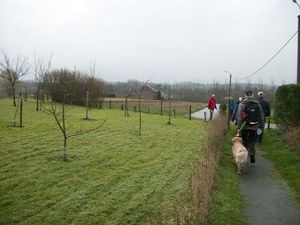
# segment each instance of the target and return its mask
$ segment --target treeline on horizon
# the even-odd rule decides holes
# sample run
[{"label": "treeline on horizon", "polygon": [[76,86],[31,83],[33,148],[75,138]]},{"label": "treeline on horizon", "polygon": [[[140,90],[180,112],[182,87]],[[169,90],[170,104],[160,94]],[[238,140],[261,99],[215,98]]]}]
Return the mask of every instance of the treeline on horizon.
[{"label": "treeline on horizon", "polygon": [[[85,104],[86,95],[88,91],[92,101],[99,101],[99,98],[108,97],[120,97],[137,98],[138,94],[145,83],[134,79],[129,79],[125,82],[107,82],[102,79],[97,77],[95,71],[95,61],[91,65],[90,72],[81,72],[75,69],[73,71],[68,69],[51,69],[52,54],[48,58],[38,57],[34,52],[34,63],[30,64],[27,57],[19,55],[16,57],[11,57],[5,49],[1,49],[0,68],[0,97],[5,97],[10,96],[14,99],[19,96],[30,97],[38,99],[50,96],[54,101],[60,101],[64,92],[68,91],[68,101],[74,103],[75,100],[80,105]],[[246,83],[242,83],[232,82],[230,86],[227,81],[223,82],[217,81],[205,84],[201,83],[183,82],[170,84],[166,83],[153,83],[150,78],[146,85],[153,90],[166,95],[173,100],[192,102],[206,102],[211,95],[215,94],[218,103],[222,103],[227,101],[230,96],[236,101],[244,94],[247,89],[252,89],[255,94],[262,90],[265,94],[265,98],[270,101],[274,101],[277,87],[272,80],[270,85],[261,83],[251,83],[249,79]],[[29,74],[33,74],[33,80],[24,80],[25,76]]]},{"label": "treeline on horizon", "polygon": [[[147,85],[154,90],[167,94],[172,100],[192,102],[206,102],[211,95],[215,94],[218,103],[224,103],[228,101],[229,93],[229,84],[222,84],[219,82],[207,84],[187,82],[176,83],[172,84],[160,83],[155,83],[149,82]],[[138,90],[142,87],[143,82],[136,80],[129,80],[125,82],[106,82],[101,79],[79,73],[74,75],[73,71],[61,70],[64,71],[64,76],[67,76],[69,80],[73,80],[73,85],[77,87],[76,91],[82,98],[80,105],[82,105],[85,98],[88,87],[86,86],[92,86],[97,92],[97,96],[113,98],[114,97],[123,97],[128,96],[128,98],[136,98]],[[271,101],[275,100],[275,96],[278,86],[274,85],[254,83],[232,83],[231,88],[230,95],[236,102],[239,97],[243,96],[247,89],[252,89],[256,95],[259,91],[263,91],[267,100]],[[19,83],[16,87],[16,93],[26,95],[29,97],[36,98],[37,86],[35,80],[26,80]],[[12,92],[9,87],[2,84],[0,91],[0,96],[4,97],[8,96],[12,96]],[[54,81],[49,87],[51,87],[53,97],[57,98],[61,94],[57,85],[58,81]],[[55,75],[52,78],[58,79],[59,70],[55,70],[50,73]]]}]

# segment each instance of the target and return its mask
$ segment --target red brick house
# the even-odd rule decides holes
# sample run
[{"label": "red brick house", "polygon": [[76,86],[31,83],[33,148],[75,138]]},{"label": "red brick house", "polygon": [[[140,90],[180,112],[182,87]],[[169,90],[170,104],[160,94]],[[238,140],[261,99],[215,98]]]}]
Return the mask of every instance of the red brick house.
[{"label": "red brick house", "polygon": [[[157,100],[158,93],[159,91],[155,89],[150,86],[146,85],[148,86],[145,86],[141,94],[141,97],[142,99]],[[161,93],[162,98],[166,100],[167,98],[168,100],[168,95],[167,95],[162,92]]]},{"label": "red brick house", "polygon": [[158,91],[151,87],[147,86],[146,85],[142,91],[141,96],[142,99],[148,99],[152,100],[157,99],[157,97]]}]

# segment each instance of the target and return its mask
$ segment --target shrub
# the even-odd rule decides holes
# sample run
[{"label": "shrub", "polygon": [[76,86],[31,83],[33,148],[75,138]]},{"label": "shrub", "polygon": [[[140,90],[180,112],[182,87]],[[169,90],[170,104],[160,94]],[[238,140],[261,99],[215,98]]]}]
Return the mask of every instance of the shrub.
[{"label": "shrub", "polygon": [[227,104],[223,103],[221,105],[220,103],[219,110],[221,115],[226,115],[227,108]]},{"label": "shrub", "polygon": [[208,216],[208,210],[212,202],[211,193],[218,173],[219,165],[220,158],[222,154],[222,150],[225,141],[227,129],[227,122],[226,117],[222,116],[218,116],[216,120],[212,120],[207,130],[207,136],[201,147],[202,155],[198,163],[198,165],[193,171],[193,176],[191,181],[190,204],[186,207],[184,207],[186,211],[182,224],[206,224]]},{"label": "shrub", "polygon": [[289,129],[293,127],[299,127],[300,125],[300,103],[299,99],[300,93],[300,85],[292,84],[288,84],[290,85],[283,85],[279,87],[276,93],[274,119],[276,124],[279,125],[285,129]]},{"label": "shrub", "polygon": [[300,128],[294,128],[288,131],[289,132],[284,132],[282,135],[282,137],[285,142],[290,148],[296,152],[296,154],[300,156],[300,138],[299,140],[300,132]]}]

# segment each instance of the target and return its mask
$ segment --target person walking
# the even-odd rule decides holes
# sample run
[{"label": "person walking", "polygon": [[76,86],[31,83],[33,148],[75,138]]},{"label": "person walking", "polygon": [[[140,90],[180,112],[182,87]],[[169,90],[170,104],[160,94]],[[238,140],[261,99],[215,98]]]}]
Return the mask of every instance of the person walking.
[{"label": "person walking", "polygon": [[230,116],[232,116],[234,111],[236,107],[236,105],[233,99],[233,97],[230,97]]},{"label": "person walking", "polygon": [[[266,121],[266,117],[269,117],[271,112],[270,107],[268,101],[264,100],[264,93],[260,91],[259,93],[258,91],[257,97],[258,95],[258,100],[262,108],[264,116],[264,121]],[[264,133],[263,131],[265,130],[258,130],[258,136],[257,141],[258,143],[262,143],[263,133]]]},{"label": "person walking", "polygon": [[239,106],[239,103],[243,101],[245,98],[243,97],[239,97],[239,99],[236,103],[235,109],[234,110],[230,118],[231,121],[236,125],[237,125],[236,118],[237,111]]},{"label": "person walking", "polygon": [[208,103],[208,108],[210,112],[210,116],[209,120],[212,120],[213,118],[213,114],[215,109],[217,109],[217,106],[215,96],[213,93],[212,96],[209,98]]},{"label": "person walking", "polygon": [[237,134],[243,138],[243,144],[248,151],[250,156],[250,162],[255,164],[255,155],[256,151],[255,148],[255,144],[257,140],[257,132],[258,128],[263,130],[265,125],[264,124],[264,116],[262,108],[257,99],[253,98],[254,94],[252,90],[247,90],[245,93],[245,100],[240,103],[238,108],[237,115]]}]

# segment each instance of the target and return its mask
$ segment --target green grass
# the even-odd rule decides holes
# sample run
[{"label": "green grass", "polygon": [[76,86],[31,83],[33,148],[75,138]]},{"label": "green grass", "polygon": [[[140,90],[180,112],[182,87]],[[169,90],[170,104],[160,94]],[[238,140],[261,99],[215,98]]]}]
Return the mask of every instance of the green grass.
[{"label": "green grass", "polygon": [[82,120],[85,116],[85,107],[75,107],[68,113],[67,124],[71,125],[69,129],[69,134],[90,129],[97,126],[103,119],[107,119],[103,127],[91,133],[76,136],[68,139],[68,147],[69,161],[64,162],[62,153],[63,143],[63,137],[52,117],[42,112],[35,111],[35,101],[24,101],[23,118],[23,127],[13,127],[12,123],[16,107],[12,107],[12,101],[3,99],[0,102],[0,134],[1,138],[0,179],[0,224],[167,224],[171,219],[175,218],[177,209],[186,203],[191,168],[198,160],[201,153],[199,149],[206,127],[205,122],[179,117],[172,118],[172,125],[168,125],[168,116],[142,114],[142,135],[138,136],[138,113],[131,112],[129,117],[124,117],[124,111],[119,110],[99,109],[93,109],[93,121]]}]

